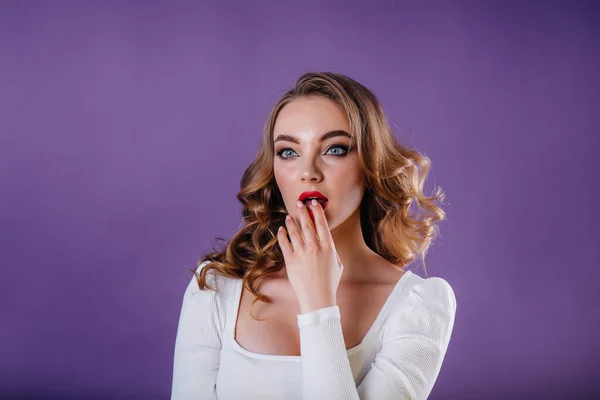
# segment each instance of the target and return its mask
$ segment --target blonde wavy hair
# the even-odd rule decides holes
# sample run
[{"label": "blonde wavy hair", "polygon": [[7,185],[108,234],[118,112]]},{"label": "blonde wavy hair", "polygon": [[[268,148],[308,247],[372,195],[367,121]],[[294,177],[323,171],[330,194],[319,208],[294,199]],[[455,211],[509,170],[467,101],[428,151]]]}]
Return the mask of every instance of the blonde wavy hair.
[{"label": "blonde wavy hair", "polygon": [[[429,198],[423,194],[423,186],[430,167],[430,160],[425,155],[401,145],[393,135],[379,101],[369,89],[352,79],[339,73],[323,72],[308,72],[299,77],[291,89],[278,100],[269,115],[265,125],[262,142],[255,158],[243,174],[237,196],[243,207],[241,228],[221,250],[215,248],[200,259],[193,271],[200,289],[210,288],[206,283],[206,274],[213,269],[226,276],[243,280],[243,286],[255,296],[250,309],[251,318],[258,320],[251,311],[256,300],[271,303],[271,299],[259,291],[260,283],[270,274],[282,269],[284,260],[276,235],[278,227],[284,225],[287,211],[274,177],[274,160],[273,129],[279,112],[291,101],[306,96],[322,96],[336,103],[344,110],[349,122],[351,137],[356,146],[367,183],[367,188],[360,205],[360,221],[364,239],[369,248],[399,268],[403,268],[421,254],[425,268],[424,257],[439,230],[437,223],[445,218],[445,213],[436,203],[443,202],[445,195],[439,186]],[[198,273],[194,272],[205,261],[211,261]],[[416,212],[411,214],[410,207],[414,204],[417,208]]]}]

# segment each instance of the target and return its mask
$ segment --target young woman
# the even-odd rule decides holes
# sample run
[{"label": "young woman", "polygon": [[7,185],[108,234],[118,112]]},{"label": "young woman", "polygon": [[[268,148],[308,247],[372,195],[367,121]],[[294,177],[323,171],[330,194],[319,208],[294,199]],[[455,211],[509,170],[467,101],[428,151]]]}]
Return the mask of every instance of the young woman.
[{"label": "young woman", "polygon": [[278,101],[268,117],[259,153],[243,175],[238,199],[243,205],[243,225],[223,250],[206,254],[199,262],[184,295],[175,345],[172,391],[172,399],[427,399],[440,371],[454,325],[456,301],[452,287],[441,277],[423,278],[403,268],[427,251],[438,231],[437,223],[446,216],[437,203],[445,197],[439,187],[433,196],[424,196],[423,186],[430,164],[428,158],[396,142],[378,100],[366,87],[344,75],[333,73],[307,73]]}]

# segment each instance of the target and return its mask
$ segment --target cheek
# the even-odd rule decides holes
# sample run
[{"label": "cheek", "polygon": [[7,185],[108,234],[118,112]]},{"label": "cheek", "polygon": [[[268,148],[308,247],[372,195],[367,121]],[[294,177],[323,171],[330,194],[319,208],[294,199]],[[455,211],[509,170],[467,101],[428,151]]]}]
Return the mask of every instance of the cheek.
[{"label": "cheek", "polygon": [[274,176],[278,185],[282,191],[283,191],[286,186],[287,188],[292,180],[291,175],[291,171],[287,170],[283,168],[278,167],[274,169]]},{"label": "cheek", "polygon": [[360,180],[354,182],[346,182],[341,186],[338,192],[342,200],[343,207],[353,209],[361,202],[363,194],[362,188],[360,184]]},{"label": "cheek", "polygon": [[360,170],[345,169],[341,173],[336,175],[336,178],[334,183],[335,191],[346,196],[352,197],[358,194],[360,196],[362,192],[362,182],[363,176]]},{"label": "cheek", "polygon": [[353,171],[347,171],[346,175],[339,176],[333,184],[334,190],[332,194],[336,199],[334,207],[331,208],[332,216],[335,215],[341,217],[344,215],[350,215],[360,205],[363,196],[362,181],[362,175]]}]

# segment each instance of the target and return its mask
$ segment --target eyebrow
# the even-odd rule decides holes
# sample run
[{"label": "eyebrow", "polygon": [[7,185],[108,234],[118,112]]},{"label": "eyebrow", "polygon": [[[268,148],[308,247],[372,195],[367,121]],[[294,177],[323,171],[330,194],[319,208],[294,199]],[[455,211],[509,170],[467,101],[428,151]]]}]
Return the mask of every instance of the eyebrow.
[{"label": "eyebrow", "polygon": [[[331,138],[340,136],[344,136],[352,139],[351,135],[347,132],[343,130],[333,130],[326,133],[319,138],[319,142],[322,142]],[[299,140],[293,136],[284,134],[277,136],[273,143],[280,141],[287,141],[295,143],[300,144]]]}]

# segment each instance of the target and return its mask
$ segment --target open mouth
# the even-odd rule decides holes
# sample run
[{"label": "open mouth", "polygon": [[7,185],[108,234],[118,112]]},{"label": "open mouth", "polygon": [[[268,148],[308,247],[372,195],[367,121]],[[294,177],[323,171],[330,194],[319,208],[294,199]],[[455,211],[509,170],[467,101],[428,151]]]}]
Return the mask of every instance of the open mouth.
[{"label": "open mouth", "polygon": [[[323,208],[325,208],[328,202],[327,200],[316,198],[318,199],[316,199]],[[312,202],[312,198],[308,199],[306,199],[303,201],[306,206],[310,206],[308,205]]]},{"label": "open mouth", "polygon": [[[300,195],[298,199],[304,203],[307,206],[311,203],[313,199],[317,201],[321,204],[322,208],[325,209],[328,203],[328,199],[324,195],[317,191],[314,191],[310,192],[304,192]],[[310,206],[309,209],[310,211]]]}]

